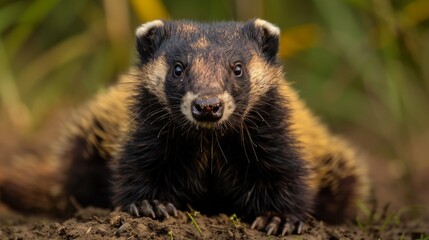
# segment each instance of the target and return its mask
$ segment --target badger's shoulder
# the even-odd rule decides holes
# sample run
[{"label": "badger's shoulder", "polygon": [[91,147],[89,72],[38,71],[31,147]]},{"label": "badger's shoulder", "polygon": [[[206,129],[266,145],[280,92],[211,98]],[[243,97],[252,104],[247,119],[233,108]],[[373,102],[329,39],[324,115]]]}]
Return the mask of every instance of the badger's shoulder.
[{"label": "badger's shoulder", "polygon": [[315,116],[298,94],[287,82],[282,82],[279,86],[279,92],[287,101],[291,114],[287,120],[290,124],[291,132],[295,137],[299,145],[298,149],[303,159],[311,169],[308,179],[309,186],[317,193],[316,199],[319,203],[315,208],[315,214],[320,218],[332,222],[338,222],[342,219],[348,219],[356,214],[356,206],[357,202],[364,203],[369,200],[370,184],[367,171],[367,167],[362,155],[346,140],[341,137],[334,134],[323,124],[319,118]]},{"label": "badger's shoulder", "polygon": [[90,156],[94,151],[104,158],[108,159],[115,155],[124,139],[128,134],[132,127],[130,123],[131,119],[130,107],[133,103],[133,96],[136,94],[134,90],[136,85],[138,84],[138,80],[132,74],[132,70],[129,73],[124,75],[114,84],[98,92],[95,97],[84,105],[71,112],[69,121],[63,126],[61,138],[59,142],[56,146],[56,153],[61,156],[72,157],[76,149],[69,147],[73,146],[77,147],[86,146],[85,149],[80,149],[80,151],[87,151]]}]

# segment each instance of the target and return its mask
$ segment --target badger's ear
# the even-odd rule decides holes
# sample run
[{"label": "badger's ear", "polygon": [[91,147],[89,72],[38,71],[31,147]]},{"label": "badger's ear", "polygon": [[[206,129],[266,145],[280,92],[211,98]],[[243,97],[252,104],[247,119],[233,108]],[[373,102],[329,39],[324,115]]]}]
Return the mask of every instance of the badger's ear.
[{"label": "badger's ear", "polygon": [[140,63],[143,64],[147,62],[151,59],[153,59],[154,55],[156,51],[160,46],[162,42],[165,38],[165,31],[164,22],[160,20],[152,20],[154,21],[147,22],[139,26],[136,30],[136,44],[137,50],[139,57]]},{"label": "badger's ear", "polygon": [[271,23],[261,19],[256,19],[246,23],[243,28],[244,34],[248,36],[252,40],[256,41],[256,42],[264,55],[268,61],[275,61],[279,46],[280,30],[278,27]]}]

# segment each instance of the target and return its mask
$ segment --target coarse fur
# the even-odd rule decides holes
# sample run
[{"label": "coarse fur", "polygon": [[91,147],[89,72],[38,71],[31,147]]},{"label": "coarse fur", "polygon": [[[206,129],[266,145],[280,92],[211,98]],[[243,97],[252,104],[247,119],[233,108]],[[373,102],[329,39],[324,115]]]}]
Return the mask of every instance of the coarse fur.
[{"label": "coarse fur", "polygon": [[[11,177],[0,178],[5,200],[14,199],[14,195],[26,195],[9,189],[31,189],[29,182],[47,175],[55,175],[55,184],[46,184],[44,199],[52,199],[52,187],[56,185],[55,199],[71,199],[79,205],[113,206],[137,215],[163,217],[174,213],[171,207],[186,210],[188,206],[207,214],[236,213],[248,220],[256,220],[252,227],[274,233],[287,233],[289,224],[295,225],[295,233],[300,231],[295,224],[305,221],[311,215],[331,223],[340,223],[353,218],[357,211],[356,203],[368,199],[369,184],[363,163],[345,141],[331,134],[308,109],[288,82],[284,80],[282,66],[277,57],[280,30],[272,24],[260,19],[245,22],[198,23],[190,21],[153,21],[142,25],[136,30],[138,62],[121,80],[76,113],[54,153],[47,157],[52,166],[48,173],[29,173],[26,181],[10,182]],[[201,121],[194,119],[193,105],[196,98],[215,97],[223,107],[223,114],[219,121]],[[24,204],[38,208],[30,203],[15,201],[16,205]],[[176,73],[177,66],[184,72],[179,77]],[[240,68],[239,74],[233,71],[238,64]],[[0,170],[0,176],[11,175]]]}]

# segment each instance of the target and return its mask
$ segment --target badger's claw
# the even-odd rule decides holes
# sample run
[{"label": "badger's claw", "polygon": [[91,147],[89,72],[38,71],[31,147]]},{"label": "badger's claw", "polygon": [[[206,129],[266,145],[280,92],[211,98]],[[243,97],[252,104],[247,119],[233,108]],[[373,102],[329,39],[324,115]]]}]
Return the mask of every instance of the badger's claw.
[{"label": "badger's claw", "polygon": [[275,235],[279,233],[283,236],[293,234],[300,234],[303,232],[304,224],[303,222],[292,216],[276,214],[268,213],[257,217],[254,221],[251,226],[252,229],[262,230],[267,232],[267,235]]},{"label": "badger's claw", "polygon": [[156,200],[144,200],[142,201],[137,203],[133,203],[129,205],[127,211],[132,215],[138,217],[143,216],[155,218],[163,218],[168,219],[171,215],[175,217],[177,217],[177,210],[175,206],[171,203],[161,203],[160,201]]}]

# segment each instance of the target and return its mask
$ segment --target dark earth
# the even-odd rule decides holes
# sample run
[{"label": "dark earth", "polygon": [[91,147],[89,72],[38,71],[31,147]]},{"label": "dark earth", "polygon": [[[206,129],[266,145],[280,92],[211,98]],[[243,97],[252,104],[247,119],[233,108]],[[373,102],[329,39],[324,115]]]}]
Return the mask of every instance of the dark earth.
[{"label": "dark earth", "polygon": [[[282,237],[268,236],[263,232],[250,229],[249,224],[239,220],[239,216],[228,216],[224,214],[208,217],[197,212],[180,212],[177,218],[172,217],[163,221],[146,218],[134,218],[126,213],[112,211],[107,209],[83,208],[76,206],[77,211],[71,218],[61,219],[27,213],[17,212],[0,203],[0,240],[7,239],[21,240],[28,239],[327,239],[331,240],[344,239],[412,239],[429,240],[429,211],[427,205],[429,201],[429,190],[427,184],[429,177],[424,167],[415,174],[417,181],[410,187],[400,181],[395,180],[395,176],[386,171],[386,160],[381,158],[374,154],[367,154],[371,156],[368,161],[370,171],[375,187],[375,195],[378,203],[373,207],[361,206],[361,213],[357,220],[338,226],[327,226],[322,222],[315,220],[308,222],[302,235],[295,235]],[[11,155],[31,151],[39,151],[44,149],[56,134],[57,118],[45,122],[46,126],[32,136],[22,136],[10,127],[4,124],[0,125],[0,162],[9,160]],[[363,143],[365,148],[370,153],[372,143],[367,136],[352,133],[354,142]],[[410,188],[416,195],[405,194]],[[406,201],[411,197],[413,201]],[[428,148],[423,146],[423,150]]]},{"label": "dark earth", "polygon": [[170,218],[163,221],[154,220],[149,218],[134,218],[126,213],[93,208],[85,208],[79,210],[72,218],[62,221],[39,217],[26,217],[22,215],[11,213],[3,213],[0,219],[0,239],[328,239],[332,240],[339,239],[428,239],[428,231],[429,227],[427,219],[408,221],[392,214],[388,214],[370,224],[364,223],[355,224],[351,223],[340,226],[326,226],[322,222],[314,220],[308,223],[304,234],[282,237],[268,236],[262,232],[249,229],[249,225],[229,216],[222,214],[210,217],[194,213],[179,212],[178,218]]}]

